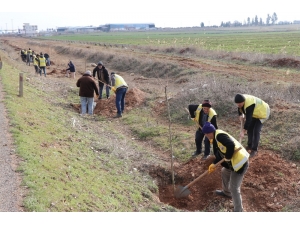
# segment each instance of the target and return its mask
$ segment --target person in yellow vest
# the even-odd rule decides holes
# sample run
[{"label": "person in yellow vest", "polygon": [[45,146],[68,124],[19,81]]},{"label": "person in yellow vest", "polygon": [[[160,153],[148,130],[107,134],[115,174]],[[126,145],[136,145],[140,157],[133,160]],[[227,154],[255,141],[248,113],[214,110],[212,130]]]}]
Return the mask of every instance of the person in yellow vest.
[{"label": "person in yellow vest", "polygon": [[248,169],[249,165],[248,161],[249,157],[249,154],[243,146],[232,136],[223,130],[217,129],[210,123],[206,122],[201,130],[213,145],[213,150],[215,157],[215,159],[208,169],[208,173],[212,173],[216,168],[215,164],[224,159],[224,162],[221,163],[222,167],[221,172],[222,186],[222,190],[216,190],[215,193],[216,195],[228,198],[232,198],[234,207],[234,212],[242,212],[243,210],[241,191],[240,189],[244,176]]},{"label": "person in yellow vest", "polygon": [[27,51],[26,64],[27,65],[31,66],[30,65],[32,54],[32,50],[29,48]]},{"label": "person in yellow vest", "polygon": [[234,100],[238,107],[239,120],[244,122],[244,126],[240,133],[240,136],[242,139],[247,131],[248,138],[246,150],[251,150],[250,157],[254,157],[257,153],[260,139],[260,133],[264,122],[269,118],[270,114],[270,108],[268,104],[259,98],[251,95],[245,94],[236,94]]},{"label": "person in yellow vest", "polygon": [[188,106],[189,114],[190,112],[190,117],[197,123],[198,127],[198,128],[195,134],[195,138],[196,150],[193,154],[192,156],[195,157],[201,154],[202,152],[202,142],[204,138],[204,147],[205,147],[203,159],[207,159],[210,155],[210,144],[208,139],[207,139],[202,131],[202,128],[205,123],[205,122],[209,121],[210,122],[214,125],[216,129],[218,128],[217,124],[217,120],[216,118],[217,114],[215,110],[212,107],[212,103],[208,100],[204,100],[202,104],[198,105],[192,104]]},{"label": "person in yellow vest", "polygon": [[33,56],[33,63],[35,70],[35,74],[38,74],[39,72],[39,66],[38,68],[39,61],[36,55],[34,53]]},{"label": "person in yellow vest", "polygon": [[38,65],[40,69],[40,76],[42,76],[42,71],[43,71],[45,78],[46,76],[46,58],[44,57],[42,53],[40,53],[39,60],[39,65]]},{"label": "person in yellow vest", "polygon": [[117,118],[122,117],[123,112],[124,114],[125,106],[125,98],[128,87],[128,86],[124,79],[119,75],[114,72],[112,72],[111,75],[111,84],[112,82],[111,90],[115,92],[116,96],[116,102],[115,100],[117,111],[117,115],[113,118]]}]

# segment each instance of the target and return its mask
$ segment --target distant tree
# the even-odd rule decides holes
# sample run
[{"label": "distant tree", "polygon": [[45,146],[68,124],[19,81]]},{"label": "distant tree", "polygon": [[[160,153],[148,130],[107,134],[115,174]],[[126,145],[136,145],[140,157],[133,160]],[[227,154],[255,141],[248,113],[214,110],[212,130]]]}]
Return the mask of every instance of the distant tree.
[{"label": "distant tree", "polygon": [[236,27],[242,26],[242,23],[236,20],[233,22],[233,26]]},{"label": "distant tree", "polygon": [[257,27],[258,23],[258,18],[256,14],[254,23]]},{"label": "distant tree", "polygon": [[260,26],[264,25],[263,24],[262,18],[260,18],[259,23]]},{"label": "distant tree", "polygon": [[269,14],[267,14],[266,23],[266,25],[269,25],[270,23],[271,18]]},{"label": "distant tree", "polygon": [[273,25],[274,24],[277,22],[278,18],[277,19],[277,14],[274,12],[271,19]]},{"label": "distant tree", "polygon": [[224,27],[224,25],[223,21],[222,21],[220,26],[223,27]]},{"label": "distant tree", "polygon": [[200,25],[201,27],[202,29],[204,27],[204,23],[202,21]]},{"label": "distant tree", "polygon": [[254,20],[255,22],[254,18],[252,18],[251,23],[251,25],[255,25],[255,23]]},{"label": "distant tree", "polygon": [[250,24],[250,16],[249,18],[248,16],[247,21],[248,27]]}]

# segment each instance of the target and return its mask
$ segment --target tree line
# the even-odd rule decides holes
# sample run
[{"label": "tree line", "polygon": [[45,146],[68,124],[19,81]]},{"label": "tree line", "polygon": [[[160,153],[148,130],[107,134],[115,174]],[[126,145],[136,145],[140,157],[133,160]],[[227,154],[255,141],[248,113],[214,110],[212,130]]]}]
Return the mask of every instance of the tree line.
[{"label": "tree line", "polygon": [[[244,22],[244,23],[241,22],[236,20],[233,22],[227,21],[229,22],[221,22],[220,27],[231,27],[250,26],[262,26],[266,25],[266,26],[270,25],[274,25],[278,21],[278,17],[276,13],[274,12],[272,15],[268,14],[265,20],[265,22],[262,18],[258,18],[257,14],[254,18],[251,19],[249,16]],[[290,22],[280,22],[280,24],[290,24]],[[202,21],[200,24],[201,27],[205,27],[204,23]]]}]

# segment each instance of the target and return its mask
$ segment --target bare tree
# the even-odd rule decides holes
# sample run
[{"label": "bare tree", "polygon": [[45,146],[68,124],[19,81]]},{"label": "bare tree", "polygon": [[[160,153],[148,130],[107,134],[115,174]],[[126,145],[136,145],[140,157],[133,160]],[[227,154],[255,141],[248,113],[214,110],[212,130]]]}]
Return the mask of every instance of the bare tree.
[{"label": "bare tree", "polygon": [[273,25],[277,22],[278,18],[277,19],[277,14],[274,12],[271,19]]}]

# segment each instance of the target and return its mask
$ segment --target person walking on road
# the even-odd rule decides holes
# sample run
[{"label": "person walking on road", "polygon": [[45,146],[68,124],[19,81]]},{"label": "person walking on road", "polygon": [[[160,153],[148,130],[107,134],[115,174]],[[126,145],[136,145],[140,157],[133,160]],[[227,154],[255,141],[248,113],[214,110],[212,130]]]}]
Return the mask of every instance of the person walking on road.
[{"label": "person walking on road", "polygon": [[68,68],[66,70],[66,77],[68,77],[69,78],[71,74],[71,78],[73,76],[74,80],[75,78],[75,70],[76,72],[75,66],[72,61],[69,61],[68,66]]},{"label": "person walking on road", "polygon": [[215,193],[217,195],[228,198],[232,198],[234,207],[234,212],[242,212],[243,210],[241,191],[241,186],[244,176],[248,169],[249,165],[248,161],[249,157],[249,154],[243,146],[232,136],[223,130],[217,129],[210,123],[206,122],[201,130],[213,145],[213,150],[215,157],[215,159],[208,169],[208,173],[212,173],[216,168],[215,164],[224,159],[225,161],[221,163],[222,167],[221,172],[222,186],[222,190],[216,190]]},{"label": "person walking on road", "polygon": [[270,109],[268,104],[259,98],[251,95],[245,94],[236,94],[234,101],[238,107],[238,112],[239,118],[241,122],[245,122],[243,128],[240,133],[240,136],[242,139],[247,131],[248,138],[246,150],[251,150],[250,157],[254,157],[257,153],[260,139],[260,135],[263,124],[270,116]]},{"label": "person walking on road", "polygon": [[204,145],[205,147],[203,159],[207,159],[210,155],[210,144],[208,139],[207,139],[202,131],[202,128],[207,121],[211,122],[214,126],[217,130],[218,129],[217,122],[217,118],[216,120],[217,115],[216,111],[212,108],[212,103],[208,100],[204,100],[201,105],[192,104],[188,106],[189,114],[190,112],[190,117],[197,123],[198,127],[196,131],[195,136],[196,151],[194,152],[192,156],[195,157],[201,154],[202,152],[202,142],[204,138]]},{"label": "person walking on road", "polygon": [[109,74],[107,70],[101,61],[99,61],[97,65],[93,70],[93,77],[95,78],[97,72],[98,83],[99,85],[99,99],[102,99],[102,94],[104,86],[105,84],[106,86],[106,98],[109,99],[110,97],[110,89],[108,85],[110,83],[110,79]]},{"label": "person walking on road", "polygon": [[116,102],[115,100],[117,111],[117,115],[113,118],[117,118],[122,117],[123,112],[124,114],[125,106],[125,98],[128,87],[127,83],[125,81],[122,76],[119,75],[114,72],[112,72],[111,75],[111,79],[112,85],[111,89],[115,92],[116,96]]},{"label": "person walking on road", "polygon": [[94,91],[98,97],[99,94],[98,89],[96,84],[94,80],[91,75],[91,70],[90,72],[89,70],[85,72],[84,75],[77,80],[76,86],[79,87],[79,93],[81,105],[81,115],[85,115],[87,112],[89,115],[93,115]]}]

